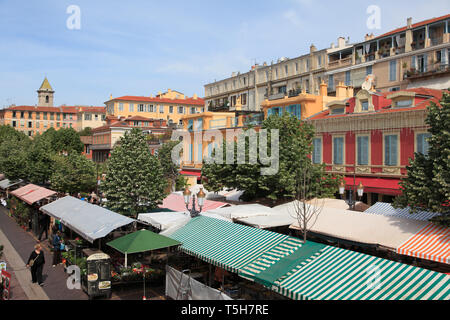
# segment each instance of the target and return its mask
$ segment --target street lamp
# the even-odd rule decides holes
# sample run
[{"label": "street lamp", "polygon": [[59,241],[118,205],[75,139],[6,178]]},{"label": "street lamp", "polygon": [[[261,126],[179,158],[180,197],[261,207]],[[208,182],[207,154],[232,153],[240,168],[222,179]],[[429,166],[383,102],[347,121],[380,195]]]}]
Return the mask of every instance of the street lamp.
[{"label": "street lamp", "polygon": [[[349,195],[348,199],[344,199],[349,206],[351,211],[355,209],[356,201],[356,194],[355,196],[355,200],[353,199],[353,195],[355,187],[355,183],[354,183],[349,191]],[[364,191],[364,187],[361,181],[357,188],[357,194],[360,200],[363,195]],[[339,193],[341,196],[341,200],[345,192],[345,185],[343,181],[339,186]]]},{"label": "street lamp", "polygon": [[201,211],[204,204],[205,194],[203,191],[203,188],[200,188],[200,190],[197,194],[198,204],[200,209],[196,211],[195,200],[196,194],[192,195],[192,206],[190,210],[188,207],[191,196],[191,191],[187,187],[183,193],[184,199],[186,206],[186,208],[192,217],[194,217],[198,216]]}]

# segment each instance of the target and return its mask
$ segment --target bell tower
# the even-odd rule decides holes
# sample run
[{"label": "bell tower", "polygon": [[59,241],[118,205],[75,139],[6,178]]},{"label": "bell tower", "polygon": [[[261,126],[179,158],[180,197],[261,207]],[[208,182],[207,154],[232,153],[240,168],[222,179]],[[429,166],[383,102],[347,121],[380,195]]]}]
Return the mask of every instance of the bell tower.
[{"label": "bell tower", "polygon": [[49,82],[46,77],[41,85],[41,86],[38,91],[37,89],[38,97],[38,106],[44,106],[53,107],[53,102],[54,92]]}]

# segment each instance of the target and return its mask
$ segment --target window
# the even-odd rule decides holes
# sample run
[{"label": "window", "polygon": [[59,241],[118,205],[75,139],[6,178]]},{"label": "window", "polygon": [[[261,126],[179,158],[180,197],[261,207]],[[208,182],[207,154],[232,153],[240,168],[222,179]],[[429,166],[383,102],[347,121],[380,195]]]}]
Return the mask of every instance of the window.
[{"label": "window", "polygon": [[30,121],[28,121],[28,128],[32,128],[32,122]]},{"label": "window", "polygon": [[368,162],[369,156],[369,136],[358,136],[357,139],[357,164],[360,165],[367,165],[370,163]]},{"label": "window", "polygon": [[88,113],[85,113],[85,120],[90,120],[88,121],[92,120],[92,114]]},{"label": "window", "polygon": [[144,104],[138,104],[138,110],[136,111],[140,112],[144,112]]},{"label": "window", "polygon": [[322,56],[318,56],[317,58],[317,62],[318,68],[320,68],[322,64]]},{"label": "window", "polygon": [[345,112],[345,107],[334,107],[336,108],[332,108],[331,111],[331,115],[344,114]]},{"label": "window", "polygon": [[367,66],[366,69],[366,75],[368,75],[372,74],[372,66]]},{"label": "window", "polygon": [[188,128],[187,126],[188,131],[193,131],[193,120],[191,119],[189,120],[188,121]]},{"label": "window", "polygon": [[189,161],[192,162],[193,152],[193,144],[189,144]]},{"label": "window", "polygon": [[147,111],[152,112],[156,112],[154,110],[154,106],[153,105],[149,105],[149,110]]},{"label": "window", "polygon": [[32,117],[32,112],[28,112],[28,118],[31,119]]},{"label": "window", "polygon": [[362,100],[361,103],[361,110],[364,111],[368,111],[369,109],[369,104],[368,100]]},{"label": "window", "polygon": [[242,105],[246,105],[247,103],[247,95],[248,94],[245,93],[241,94],[241,103]]},{"label": "window", "polygon": [[285,65],[285,76],[288,76],[289,72],[288,74],[288,65]]},{"label": "window", "polygon": [[396,81],[397,67],[397,61],[395,60],[391,60],[389,66],[390,64],[389,73],[389,80],[392,81]]},{"label": "window", "polygon": [[173,113],[173,106],[169,106],[169,113]]},{"label": "window", "polygon": [[396,101],[395,106],[398,107],[411,107],[412,105],[412,99],[409,99],[405,100],[400,100]]},{"label": "window", "polygon": [[12,121],[12,127],[16,127],[17,125],[16,126],[16,121]]},{"label": "window", "polygon": [[197,162],[201,163],[202,161],[202,144],[198,144],[197,155]]},{"label": "window", "polygon": [[417,148],[416,152],[421,153],[425,155],[428,155],[429,144],[427,139],[431,137],[431,134],[429,133],[421,133],[416,135],[416,144]]},{"label": "window", "polygon": [[106,115],[103,114],[102,116],[102,120],[105,121],[106,119]]},{"label": "window", "polygon": [[12,113],[12,117],[15,118],[16,118],[16,111],[13,111]]},{"label": "window", "polygon": [[36,120],[40,120],[40,112],[36,112]]},{"label": "window", "polygon": [[178,106],[178,112],[179,114],[183,114],[184,113],[184,109],[183,106]]},{"label": "window", "polygon": [[195,114],[195,107],[191,107],[190,112],[191,114]]},{"label": "window", "polygon": [[54,120],[54,113],[50,113],[50,120]]},{"label": "window", "polygon": [[57,122],[56,124],[59,129],[60,126],[60,122]]},{"label": "window", "polygon": [[98,114],[95,114],[95,121],[98,121]]},{"label": "window", "polygon": [[56,118],[59,122],[60,118],[60,113],[57,113],[56,116]]},{"label": "window", "polygon": [[20,114],[22,115],[19,117],[24,118],[24,113],[23,110]]},{"label": "window", "polygon": [[133,125],[135,126],[139,126],[139,121],[133,121]]},{"label": "window", "polygon": [[69,116],[69,120],[73,120],[73,115],[71,113]]},{"label": "window", "polygon": [[342,137],[334,137],[333,140],[333,164],[341,165],[343,164],[344,148],[344,138]]},{"label": "window", "polygon": [[314,138],[313,141],[313,151],[312,160],[314,164],[320,164],[321,162],[321,158],[322,150],[321,152],[322,146],[322,139],[320,138]]},{"label": "window", "polygon": [[133,103],[129,103],[129,112],[134,112],[134,104]]},{"label": "window", "polygon": [[398,149],[398,136],[396,135],[387,135],[384,137],[385,149],[384,147],[385,155],[385,165],[388,166],[395,166],[397,165]]},{"label": "window", "polygon": [[36,128],[40,128],[40,122],[36,122]]},{"label": "window", "polygon": [[310,59],[308,59],[310,58],[306,59],[306,71],[309,71],[310,69]]},{"label": "window", "polygon": [[348,86],[350,85],[351,79],[351,75],[350,71],[346,71],[345,76],[345,85]]},{"label": "window", "polygon": [[194,130],[199,131],[203,130],[203,119],[199,118],[201,119],[197,119],[196,125],[196,129]]},{"label": "window", "polygon": [[124,104],[123,103],[119,103],[119,111],[124,111]]},{"label": "window", "polygon": [[295,72],[298,73],[298,63],[295,63]]},{"label": "window", "polygon": [[294,105],[290,105],[286,107],[286,111],[299,119],[301,119],[301,106],[300,104],[296,104]]},{"label": "window", "polygon": [[334,90],[334,75],[329,75],[328,78],[328,87],[332,90]]},{"label": "window", "polygon": [[[47,120],[47,112],[44,112],[43,115],[43,119],[46,120]],[[64,114],[64,116],[65,116],[65,115]]]},{"label": "window", "polygon": [[[63,120],[66,120],[67,118],[67,114],[63,114]],[[44,120],[47,120],[46,114],[44,111]]]},{"label": "window", "polygon": [[164,113],[164,106],[162,105],[159,106],[159,111],[160,113]]}]

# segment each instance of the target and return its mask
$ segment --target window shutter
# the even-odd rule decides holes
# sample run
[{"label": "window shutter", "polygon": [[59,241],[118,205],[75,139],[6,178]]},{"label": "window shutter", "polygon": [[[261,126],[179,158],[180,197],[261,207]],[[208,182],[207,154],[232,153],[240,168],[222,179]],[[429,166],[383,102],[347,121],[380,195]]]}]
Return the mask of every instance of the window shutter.
[{"label": "window shutter", "polygon": [[192,161],[193,151],[193,144],[190,144],[189,147],[189,161]]},{"label": "window shutter", "polygon": [[202,162],[202,144],[198,144],[198,162]]},{"label": "window shutter", "polygon": [[390,136],[385,136],[385,165],[390,165]]},{"label": "window shutter", "polygon": [[208,157],[211,157],[212,155],[212,143],[209,143],[208,146]]},{"label": "window shutter", "polygon": [[415,69],[417,68],[416,66],[417,62],[417,58],[416,56],[412,56],[411,61],[411,68]]},{"label": "window shutter", "polygon": [[423,68],[425,73],[427,71],[428,59],[428,55],[426,52],[423,56],[424,66]]}]

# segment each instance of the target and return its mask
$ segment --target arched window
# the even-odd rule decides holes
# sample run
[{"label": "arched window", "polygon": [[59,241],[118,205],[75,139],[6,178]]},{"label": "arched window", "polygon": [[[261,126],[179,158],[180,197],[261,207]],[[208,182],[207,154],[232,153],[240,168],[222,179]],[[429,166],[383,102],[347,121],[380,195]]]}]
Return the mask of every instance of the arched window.
[{"label": "arched window", "polygon": [[49,96],[47,95],[45,99],[47,104],[48,102],[49,104]]}]

